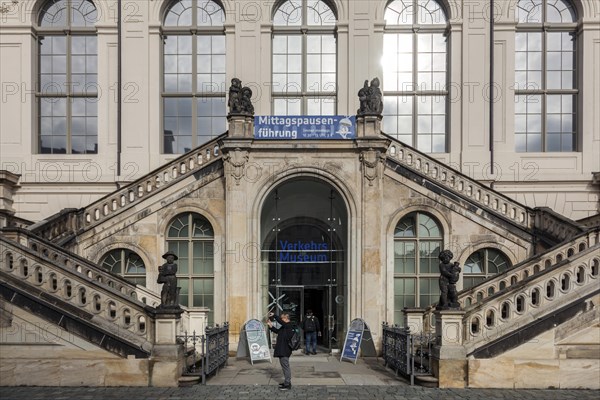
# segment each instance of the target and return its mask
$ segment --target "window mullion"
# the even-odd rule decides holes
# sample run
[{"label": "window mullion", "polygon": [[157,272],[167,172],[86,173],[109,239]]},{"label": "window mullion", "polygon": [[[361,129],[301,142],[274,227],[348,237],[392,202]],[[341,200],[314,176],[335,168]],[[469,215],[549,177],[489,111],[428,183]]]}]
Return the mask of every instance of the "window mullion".
[{"label": "window mullion", "polygon": [[[72,154],[72,111],[73,89],[71,61],[72,55],[72,36],[70,32],[66,36],[66,91],[66,129],[66,154]],[[69,9],[69,19],[71,14]]]},{"label": "window mullion", "polygon": [[[197,72],[198,71],[197,58],[198,34],[192,34],[192,66],[191,70],[192,78],[192,119],[191,123],[192,135],[192,141],[191,145],[193,149],[198,146],[197,129],[197,121],[198,117],[197,113],[198,103],[201,99],[199,97],[203,95],[198,87]],[[212,48],[211,51],[212,54]]]},{"label": "window mullion", "polygon": [[[307,77],[307,73],[308,55],[307,56],[308,39],[307,37],[308,33],[306,29],[302,29],[301,58],[302,65],[301,66],[301,115],[306,115],[308,108],[308,90],[307,85],[308,81]],[[303,20],[307,19],[306,18],[305,5],[303,2]]]},{"label": "window mullion", "polygon": [[[414,32],[412,34],[413,43],[412,56],[413,80],[412,84],[413,90],[413,117],[412,119],[413,141],[412,145],[417,149],[418,139],[418,100],[419,96],[418,77],[418,33]],[[412,17],[416,19],[416,16]],[[415,7],[416,5],[416,0],[415,1]]]}]

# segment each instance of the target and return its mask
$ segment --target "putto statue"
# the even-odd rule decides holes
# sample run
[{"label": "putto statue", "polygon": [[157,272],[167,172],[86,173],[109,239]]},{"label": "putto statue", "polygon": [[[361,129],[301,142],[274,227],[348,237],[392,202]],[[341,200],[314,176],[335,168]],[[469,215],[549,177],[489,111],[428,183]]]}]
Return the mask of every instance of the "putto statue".
[{"label": "putto statue", "polygon": [[453,258],[453,253],[449,250],[443,250],[439,255],[440,262],[439,267],[440,275],[439,279],[440,295],[440,299],[436,308],[441,310],[456,309],[460,309],[460,305],[458,299],[456,284],[458,282],[461,270],[458,262],[451,263],[451,259]]},{"label": "putto statue", "polygon": [[229,110],[229,114],[239,114],[254,115],[254,108],[251,102],[252,90],[248,87],[242,87],[242,82],[237,78],[233,78],[231,81],[231,85],[229,91],[229,97],[228,102]]},{"label": "putto statue", "polygon": [[177,279],[176,274],[178,269],[177,265],[174,261],[178,259],[177,255],[170,251],[169,251],[162,256],[166,261],[164,264],[158,267],[159,274],[157,279],[157,283],[162,283],[163,285],[161,292],[161,301],[160,308],[178,308],[179,304],[178,300],[179,290],[177,286]]},{"label": "putto statue", "polygon": [[380,82],[378,78],[374,78],[369,85],[369,81],[365,79],[363,87],[359,90],[358,94],[360,105],[360,107],[357,111],[357,115],[381,115],[383,110],[383,106],[382,93],[380,87]]}]

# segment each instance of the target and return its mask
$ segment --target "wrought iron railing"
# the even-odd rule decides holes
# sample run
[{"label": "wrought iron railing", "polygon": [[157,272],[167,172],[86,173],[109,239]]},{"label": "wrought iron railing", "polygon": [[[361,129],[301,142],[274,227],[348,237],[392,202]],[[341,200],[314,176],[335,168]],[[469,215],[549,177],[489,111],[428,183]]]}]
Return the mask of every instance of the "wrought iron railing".
[{"label": "wrought iron railing", "polygon": [[226,365],[228,359],[229,349],[229,325],[227,321],[223,326],[207,327],[204,335],[198,335],[195,331],[191,334],[185,333],[176,337],[189,349],[193,349],[189,354],[189,358],[184,365],[184,375],[199,375],[201,378],[201,383],[206,384],[207,377]]},{"label": "wrought iron railing", "polygon": [[409,329],[395,325],[388,325],[385,321],[382,326],[383,332],[383,356],[385,365],[394,370],[397,375],[399,374],[410,380],[411,385],[414,385],[415,376],[427,375],[431,375],[431,357],[433,345],[435,340],[434,335],[425,333],[411,334]]}]

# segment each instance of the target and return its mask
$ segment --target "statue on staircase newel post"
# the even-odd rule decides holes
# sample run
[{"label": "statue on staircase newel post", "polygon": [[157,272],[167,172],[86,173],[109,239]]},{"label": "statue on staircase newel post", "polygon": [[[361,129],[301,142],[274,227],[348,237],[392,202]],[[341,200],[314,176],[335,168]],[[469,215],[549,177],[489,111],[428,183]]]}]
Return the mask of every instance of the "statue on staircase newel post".
[{"label": "statue on staircase newel post", "polygon": [[180,289],[177,285],[177,279],[176,275],[178,268],[175,262],[179,257],[171,251],[169,251],[162,256],[166,261],[164,264],[158,267],[159,274],[157,279],[157,283],[162,283],[163,285],[161,291],[161,303],[159,308],[179,308],[179,301],[178,303]]},{"label": "statue on staircase newel post", "polygon": [[460,310],[460,304],[458,300],[456,285],[459,279],[461,269],[458,262],[451,263],[451,259],[453,258],[453,253],[449,250],[442,250],[439,255],[440,262],[439,267],[440,275],[439,279],[440,295],[440,299],[436,308],[439,310]]},{"label": "statue on staircase newel post", "polygon": [[231,81],[231,85],[229,91],[229,96],[228,103],[230,115],[243,115],[254,116],[254,107],[251,102],[252,90],[248,87],[242,87],[242,83],[240,79],[234,77]]},{"label": "statue on staircase newel post", "polygon": [[359,90],[358,95],[360,104],[360,108],[356,111],[358,116],[365,115],[381,115],[383,110],[383,99],[379,80],[376,76],[370,83],[365,79],[363,87]]}]

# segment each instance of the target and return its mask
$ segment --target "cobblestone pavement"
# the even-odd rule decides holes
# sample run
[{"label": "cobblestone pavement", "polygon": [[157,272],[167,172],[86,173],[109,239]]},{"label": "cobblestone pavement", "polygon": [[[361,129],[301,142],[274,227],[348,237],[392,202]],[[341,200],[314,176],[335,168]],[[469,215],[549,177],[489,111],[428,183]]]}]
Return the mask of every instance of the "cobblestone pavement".
[{"label": "cobblestone pavement", "polygon": [[533,399],[548,400],[571,399],[584,400],[591,399],[596,400],[600,398],[600,390],[547,390],[465,389],[433,389],[420,387],[396,386],[297,386],[286,392],[281,392],[274,385],[206,386],[197,385],[192,387],[172,388],[134,388],[130,387],[108,388],[98,388],[16,387],[0,387],[0,400],[61,400],[65,399],[84,400],[160,400],[164,399],[181,400],[189,399],[200,400],[241,399],[245,400],[264,399],[278,399],[359,400],[368,399],[413,400],[421,399],[428,400],[494,400]]}]

